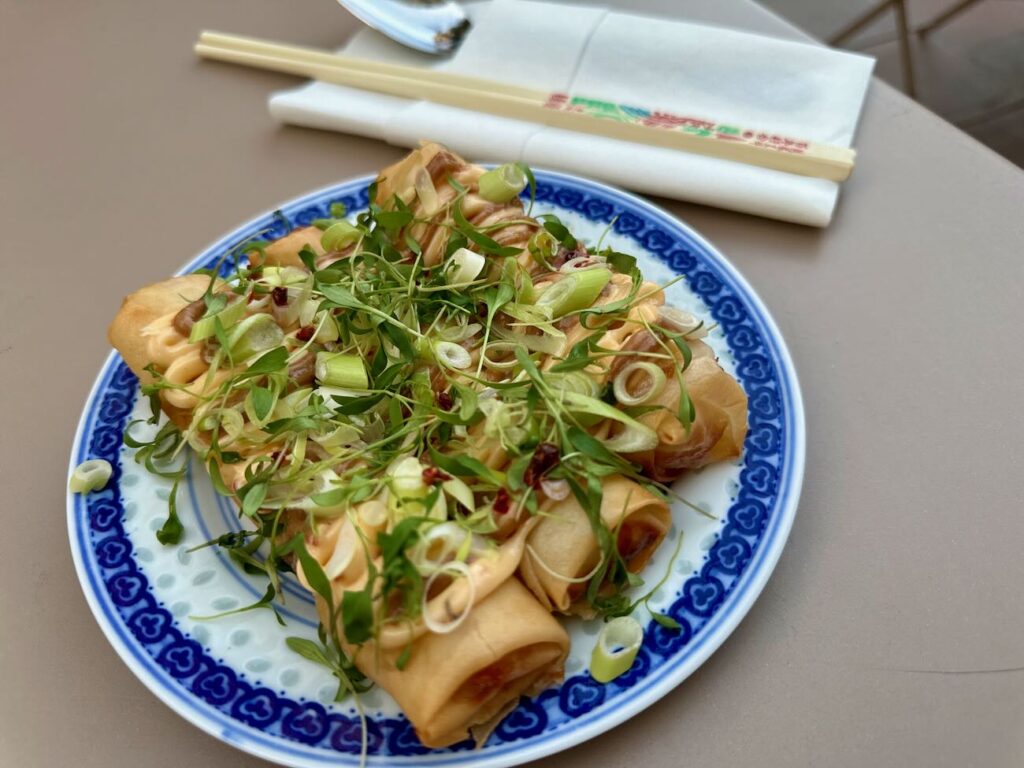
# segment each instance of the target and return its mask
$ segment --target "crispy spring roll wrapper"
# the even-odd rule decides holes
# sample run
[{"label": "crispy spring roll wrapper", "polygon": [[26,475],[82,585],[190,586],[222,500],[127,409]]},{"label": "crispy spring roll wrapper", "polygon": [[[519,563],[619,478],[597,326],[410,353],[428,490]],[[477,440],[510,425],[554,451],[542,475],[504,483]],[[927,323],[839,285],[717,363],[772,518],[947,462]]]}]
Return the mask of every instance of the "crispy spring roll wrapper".
[{"label": "crispy spring roll wrapper", "polygon": [[694,357],[682,376],[688,395],[694,404],[695,418],[688,432],[676,416],[680,397],[679,383],[674,375],[668,375],[664,389],[647,405],[662,405],[663,409],[645,414],[638,419],[655,430],[659,439],[658,445],[651,450],[625,455],[628,459],[641,465],[651,478],[663,482],[669,482],[679,478],[686,470],[699,468],[719,461],[739,457],[747,431],[747,396],[736,380],[722,369],[710,348],[701,342],[690,342]]},{"label": "crispy spring roll wrapper", "polygon": [[[615,351],[623,349],[629,338],[645,328],[645,323],[656,323],[659,308],[664,304],[664,292],[657,284],[645,281],[640,286],[636,293],[635,303],[629,308],[625,318],[600,331],[582,326],[578,315],[571,315],[558,322],[558,326],[564,331],[566,337],[559,354],[548,358],[543,364],[545,371],[567,356],[575,344],[595,334],[599,334],[598,345],[604,350]],[[632,279],[627,275],[615,273],[592,305],[598,307],[626,299],[632,291]],[[585,370],[602,384],[607,378],[607,360],[601,365],[591,365]],[[623,363],[631,361],[635,358],[623,359]]]},{"label": "crispy spring roll wrapper", "polygon": [[[108,339],[142,383],[150,383],[154,378],[144,369],[151,364],[169,380],[186,385],[201,384],[209,365],[203,359],[201,344],[188,344],[188,338],[174,329],[173,320],[179,311],[203,296],[210,284],[210,277],[202,275],[185,275],[171,278],[139,289],[125,298],[120,309],[108,329]],[[183,427],[190,423],[195,398],[186,392],[168,390],[161,393],[163,409],[178,426]]]},{"label": "crispy spring roll wrapper", "polygon": [[143,382],[151,381],[152,377],[143,369],[148,365],[157,362],[151,356],[148,339],[142,331],[160,317],[173,315],[190,303],[202,297],[209,285],[209,277],[202,275],[185,275],[171,278],[142,288],[125,297],[120,309],[108,330],[108,338],[111,344],[120,354],[134,374]]},{"label": "crispy spring roll wrapper", "polygon": [[[520,577],[547,610],[586,613],[585,607],[573,605],[586,588],[586,583],[567,580],[581,578],[593,571],[600,559],[599,546],[586,513],[573,495],[553,504],[528,537],[528,547],[520,566]],[[610,529],[618,531],[617,545],[630,571],[637,572],[642,569],[667,533],[672,521],[668,504],[632,480],[618,475],[606,477],[602,485],[601,518]]]},{"label": "crispy spring roll wrapper", "polygon": [[290,266],[304,269],[304,265],[299,255],[305,246],[311,248],[318,257],[323,255],[325,251],[321,244],[322,231],[313,226],[296,229],[265,247],[263,251],[253,251],[248,254],[251,265]]},{"label": "crispy spring roll wrapper", "polygon": [[426,142],[400,161],[385,169],[378,175],[376,203],[386,207],[396,195],[411,208],[417,218],[435,219],[431,222],[421,221],[409,226],[406,232],[420,243],[423,253],[423,264],[428,267],[438,264],[443,258],[450,230],[438,224],[452,217],[446,209],[459,193],[448,181],[449,177],[467,189],[462,205],[462,213],[474,227],[486,230],[487,235],[503,246],[522,249],[518,260],[528,269],[534,265],[526,248],[529,238],[539,227],[536,221],[526,218],[519,198],[505,203],[493,203],[479,196],[478,182],[485,169],[469,162],[437,143]]},{"label": "crispy spring roll wrapper", "polygon": [[[511,578],[473,607],[466,619],[454,630],[446,634],[428,633],[415,640],[407,665],[400,671],[395,664],[404,649],[377,649],[373,642],[346,649],[362,672],[389,693],[412,723],[422,744],[434,749],[465,740],[474,726],[490,725],[523,695],[533,695],[561,679],[570,639],[560,623],[552,617],[517,579]],[[316,597],[322,624],[328,621],[324,600]]]}]

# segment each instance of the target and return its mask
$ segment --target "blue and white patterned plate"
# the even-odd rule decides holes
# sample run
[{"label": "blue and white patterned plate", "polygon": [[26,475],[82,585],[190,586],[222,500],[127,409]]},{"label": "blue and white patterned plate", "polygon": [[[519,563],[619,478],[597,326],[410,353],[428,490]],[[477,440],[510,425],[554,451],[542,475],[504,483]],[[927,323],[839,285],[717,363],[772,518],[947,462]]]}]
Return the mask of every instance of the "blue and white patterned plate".
[{"label": "blue and white patterned plate", "polygon": [[[515,709],[479,752],[466,743],[435,752],[423,748],[390,697],[376,690],[366,695],[371,765],[508,766],[543,757],[600,734],[657,701],[692,673],[731,633],[763,588],[783,548],[796,511],[805,459],[803,407],[792,363],[776,327],[757,296],[724,258],[695,232],[647,202],[610,187],[564,174],[538,171],[537,212],[555,212],[586,242],[603,242],[636,255],[647,278],[664,282],[681,273],[687,278],[669,288],[669,301],[718,322],[708,341],[748,393],[750,429],[742,460],[697,471],[678,484],[679,492],[714,518],[677,506],[671,533],[644,575],[653,584],[669,569],[669,579],[653,598],[652,607],[672,615],[683,627],[675,632],[648,621],[643,647],[631,671],[606,686],[593,681],[586,668],[599,623],[569,621],[573,647],[564,683]],[[195,467],[179,492],[179,513],[188,533],[179,545],[163,548],[153,535],[166,514],[167,483],[146,473],[121,444],[126,422],[147,414],[134,377],[115,353],[100,372],[80,421],[70,463],[72,467],[88,458],[105,458],[114,465],[114,477],[103,492],[68,497],[68,524],[73,556],[87,600],[108,639],[134,673],[171,708],[206,731],[248,752],[291,766],[357,765],[361,730],[352,703],[333,704],[330,674],[286,649],[285,636],[315,636],[315,611],[310,597],[294,583],[287,585],[284,628],[264,609],[217,619],[202,618],[254,602],[264,586],[243,574],[213,547],[190,552],[190,548],[239,525],[232,506],[216,494],[201,467]],[[351,213],[366,208],[366,177],[315,192],[281,207],[286,219],[300,226],[327,215],[330,202],[341,200]],[[184,271],[215,265],[232,246],[260,232],[273,238],[287,233],[287,223],[269,212],[254,219],[201,253]],[[670,558],[679,535],[684,536],[679,557]]]}]

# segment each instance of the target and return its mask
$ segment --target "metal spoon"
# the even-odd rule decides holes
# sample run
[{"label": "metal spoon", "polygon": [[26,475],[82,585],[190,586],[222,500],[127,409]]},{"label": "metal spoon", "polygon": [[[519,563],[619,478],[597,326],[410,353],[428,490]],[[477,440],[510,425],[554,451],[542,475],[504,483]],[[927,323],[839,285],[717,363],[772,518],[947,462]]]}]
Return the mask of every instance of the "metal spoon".
[{"label": "metal spoon", "polygon": [[400,0],[338,0],[339,3],[367,25],[408,47],[433,54],[448,53],[456,48],[471,24],[457,3],[449,1],[413,0],[407,3]]}]

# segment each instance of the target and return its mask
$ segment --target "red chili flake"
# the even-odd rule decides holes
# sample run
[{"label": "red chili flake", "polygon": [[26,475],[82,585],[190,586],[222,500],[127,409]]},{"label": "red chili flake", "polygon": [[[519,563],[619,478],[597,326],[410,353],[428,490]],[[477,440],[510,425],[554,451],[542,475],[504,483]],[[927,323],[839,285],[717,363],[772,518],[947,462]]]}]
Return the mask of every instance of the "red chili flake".
[{"label": "red chili flake", "polygon": [[296,338],[302,342],[306,342],[313,338],[316,330],[314,326],[309,325],[300,328],[296,333]]},{"label": "red chili flake", "polygon": [[246,302],[250,303],[257,300],[257,294],[255,289],[251,289]]},{"label": "red chili flake", "polygon": [[429,466],[423,469],[422,475],[424,483],[429,486],[433,486],[439,482],[447,481],[452,479],[450,475],[433,466]]},{"label": "red chili flake", "polygon": [[448,392],[439,392],[436,396],[436,400],[438,407],[445,411],[449,411],[453,408],[454,402],[451,396]]},{"label": "red chili flake", "polygon": [[537,447],[531,460],[524,473],[523,480],[526,485],[532,487],[538,486],[544,474],[557,465],[560,459],[558,447],[550,443],[541,443]]},{"label": "red chili flake", "polygon": [[505,514],[509,512],[511,501],[508,491],[504,488],[499,488],[492,505],[493,509],[496,514]]},{"label": "red chili flake", "polygon": [[257,266],[251,267],[248,272],[249,279],[257,279],[263,276],[263,266],[258,264]]},{"label": "red chili flake", "polygon": [[274,304],[278,306],[286,306],[288,303],[288,289],[282,286],[272,288],[272,299]]}]

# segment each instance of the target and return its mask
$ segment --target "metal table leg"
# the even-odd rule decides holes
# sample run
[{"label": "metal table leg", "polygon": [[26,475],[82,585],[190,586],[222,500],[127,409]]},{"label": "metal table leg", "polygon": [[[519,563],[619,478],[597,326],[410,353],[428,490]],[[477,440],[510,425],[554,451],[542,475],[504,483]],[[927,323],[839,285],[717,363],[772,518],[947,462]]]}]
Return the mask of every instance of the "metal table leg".
[{"label": "metal table leg", "polygon": [[[831,45],[837,46],[857,33],[891,8],[895,15],[900,53],[901,66],[905,92],[914,99],[916,95],[916,87],[905,4],[905,0],[884,0],[874,6],[837,33],[827,42]],[[977,2],[977,0],[966,0],[970,3]]]},{"label": "metal table leg", "polygon": [[962,13],[980,1],[981,0],[963,0],[939,15],[931,21],[915,30],[919,36],[926,36],[936,29],[944,25],[956,16]]}]

